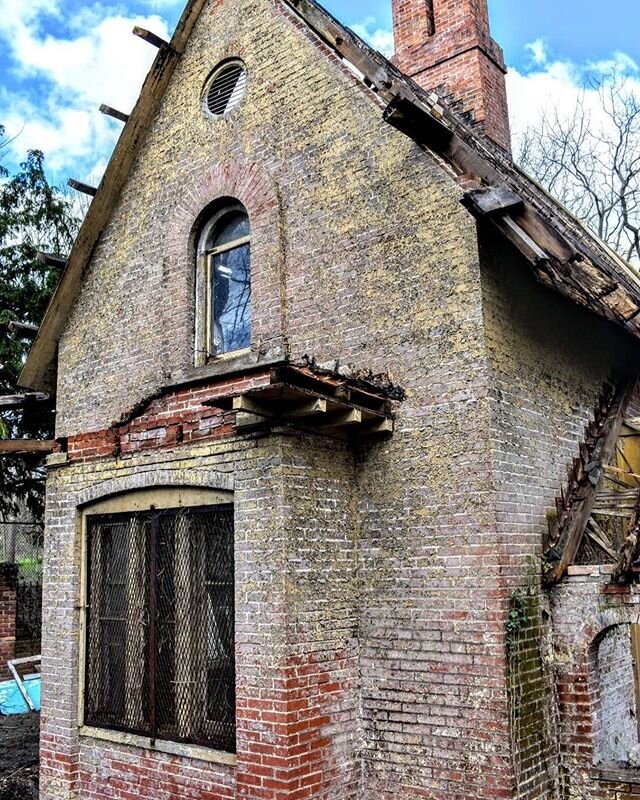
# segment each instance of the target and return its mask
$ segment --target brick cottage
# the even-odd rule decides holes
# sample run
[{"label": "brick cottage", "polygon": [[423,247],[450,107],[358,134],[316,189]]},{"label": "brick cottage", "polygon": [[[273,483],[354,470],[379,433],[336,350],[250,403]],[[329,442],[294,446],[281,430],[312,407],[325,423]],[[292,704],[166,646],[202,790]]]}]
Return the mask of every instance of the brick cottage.
[{"label": "brick cottage", "polygon": [[159,51],[92,204],[22,374],[23,386],[57,395],[57,452],[49,457],[44,598],[41,793],[42,800],[398,800],[526,799],[621,800],[640,793],[634,749],[638,742],[638,590],[635,581],[640,510],[640,406],[635,388],[640,352],[640,280],[635,272],[517,169],[511,158],[502,53],[490,37],[486,0],[393,0],[397,56],[389,63],[311,0],[189,0],[171,43],[141,32]]}]

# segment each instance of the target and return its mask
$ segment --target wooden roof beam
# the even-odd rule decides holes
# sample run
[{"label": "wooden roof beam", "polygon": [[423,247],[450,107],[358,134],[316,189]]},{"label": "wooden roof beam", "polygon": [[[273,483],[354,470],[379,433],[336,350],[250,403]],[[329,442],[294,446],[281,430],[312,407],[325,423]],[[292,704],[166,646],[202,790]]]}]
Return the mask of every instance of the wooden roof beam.
[{"label": "wooden roof beam", "polygon": [[9,456],[17,456],[39,454],[47,454],[53,452],[56,443],[55,440],[16,439],[15,439],[10,440],[0,440],[0,456],[8,455]]},{"label": "wooden roof beam", "polygon": [[39,251],[37,254],[37,261],[43,265],[56,268],[62,270],[65,268],[68,260],[68,256]]},{"label": "wooden roof beam", "polygon": [[22,323],[15,321],[10,321],[7,326],[9,332],[18,338],[30,339],[33,340],[37,335],[39,328],[38,326],[30,323]]},{"label": "wooden roof beam", "polygon": [[73,189],[77,191],[88,195],[94,198],[97,193],[97,188],[76,180],[74,179],[68,179],[68,186]]},{"label": "wooden roof beam", "polygon": [[38,392],[21,394],[0,396],[0,411],[22,408],[31,404],[48,401],[50,398],[49,394]]},{"label": "wooden roof beam", "polygon": [[105,115],[113,118],[126,124],[129,119],[129,115],[125,113],[119,111],[105,104],[101,104],[99,108],[100,112]]},{"label": "wooden roof beam", "polygon": [[136,26],[133,29],[133,34],[155,47],[159,49],[166,49],[170,47],[169,42],[163,39],[159,36],[146,29]]}]

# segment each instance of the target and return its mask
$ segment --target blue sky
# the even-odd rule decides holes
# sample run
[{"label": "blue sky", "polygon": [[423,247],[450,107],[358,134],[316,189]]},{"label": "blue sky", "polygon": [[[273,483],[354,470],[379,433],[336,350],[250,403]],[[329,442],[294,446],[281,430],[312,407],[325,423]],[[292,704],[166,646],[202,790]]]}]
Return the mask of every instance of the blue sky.
[{"label": "blue sky", "polygon": [[[118,135],[119,125],[97,113],[101,101],[126,111],[132,107],[154,51],[131,35],[132,24],[140,24],[168,37],[182,9],[184,0],[0,0],[0,120],[15,139],[4,161],[12,165],[31,147],[44,149],[52,177],[61,183],[69,176],[98,181]],[[640,36],[640,3],[636,0],[609,0],[605,14],[600,0],[489,0],[494,37],[502,44],[511,72],[508,85],[515,131],[535,123],[545,104],[552,103],[568,108],[575,100],[586,75],[614,67],[630,76],[633,87],[640,91]],[[381,49],[391,47],[391,0],[324,0],[329,11],[357,30]]]}]

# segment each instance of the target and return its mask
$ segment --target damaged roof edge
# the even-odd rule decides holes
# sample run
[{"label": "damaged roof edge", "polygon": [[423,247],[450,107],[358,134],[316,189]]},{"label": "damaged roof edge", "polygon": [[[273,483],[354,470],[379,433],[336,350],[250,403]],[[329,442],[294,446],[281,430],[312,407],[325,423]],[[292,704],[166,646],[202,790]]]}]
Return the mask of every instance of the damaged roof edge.
[{"label": "damaged roof edge", "polygon": [[63,273],[57,286],[19,378],[19,386],[27,388],[37,388],[44,391],[55,392],[55,363],[59,338],[79,290],[84,270],[107,224],[158,107],[206,0],[189,0],[169,44],[159,50],[144,83],[138,100],[121,134],[94,199],[82,224]]},{"label": "damaged roof edge", "polygon": [[[478,217],[484,216],[526,256],[539,281],[640,337],[640,276],[513,163],[509,156],[452,113],[437,95],[429,94],[312,0],[281,0],[293,14],[302,19],[323,44],[328,46],[364,76],[364,83],[387,108],[384,119],[423,146],[438,153],[459,177],[476,179],[475,190],[506,188],[522,199],[522,204],[512,203],[488,214],[475,200],[473,191],[464,196],[465,205]],[[55,363],[58,340],[78,292],[83,272],[103,231],[194,26],[206,0],[189,0],[169,46],[160,50],[141,91],[140,97],[123,131],[68,261],[18,382],[22,387],[55,392]]]}]

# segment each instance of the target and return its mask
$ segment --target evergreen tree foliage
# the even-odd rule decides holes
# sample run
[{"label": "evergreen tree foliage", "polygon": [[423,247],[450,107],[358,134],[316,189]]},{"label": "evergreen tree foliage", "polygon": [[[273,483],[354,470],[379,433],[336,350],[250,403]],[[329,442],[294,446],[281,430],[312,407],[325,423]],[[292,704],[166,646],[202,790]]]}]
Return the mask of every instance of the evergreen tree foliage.
[{"label": "evergreen tree foliage", "polygon": [[[39,251],[65,255],[69,253],[79,224],[68,201],[55,186],[50,185],[44,171],[44,155],[38,151],[30,151],[17,172],[12,175],[0,163],[0,395],[20,393],[17,381],[31,344],[29,339],[16,337],[8,332],[8,323],[14,321],[39,325],[60,275],[57,269],[41,264],[36,256]],[[0,516],[22,513],[26,509],[38,518],[43,512],[44,474],[41,456],[26,457],[0,456]],[[53,438],[54,408],[50,403],[33,405],[21,410],[2,413],[0,424],[0,438]],[[4,130],[0,125],[0,156],[5,139]]]}]

